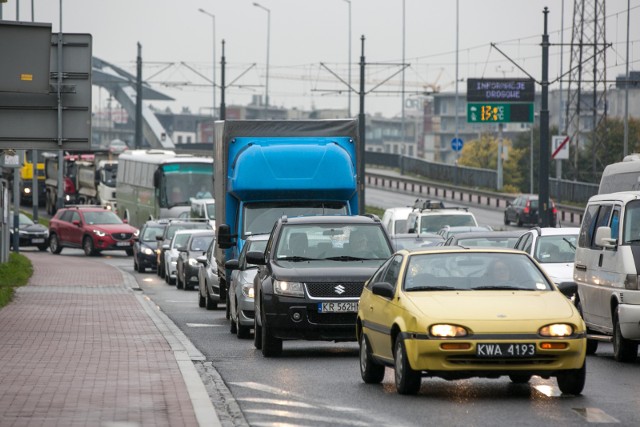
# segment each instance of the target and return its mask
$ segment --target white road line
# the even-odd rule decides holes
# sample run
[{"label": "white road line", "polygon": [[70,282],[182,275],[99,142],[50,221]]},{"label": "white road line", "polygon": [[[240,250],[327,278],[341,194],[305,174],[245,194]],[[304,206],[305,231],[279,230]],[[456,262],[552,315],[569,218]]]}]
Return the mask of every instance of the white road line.
[{"label": "white road line", "polygon": [[246,397],[248,398],[239,398],[235,400],[246,402],[257,403],[263,403],[273,405],[285,406],[289,406],[303,408],[319,408],[316,406],[312,405],[302,402],[287,400],[274,399],[260,398]]},{"label": "white road line", "polygon": [[243,412],[248,413],[252,413],[263,416],[273,416],[292,419],[296,420],[300,420],[304,422],[313,421],[327,423],[334,425],[339,425],[358,426],[367,427],[371,425],[370,422],[351,420],[333,417],[319,416],[307,413],[298,413],[290,411],[272,410],[264,410],[250,409]]},{"label": "white road line", "polygon": [[224,325],[210,324],[192,323],[186,323],[186,326],[191,327],[197,328],[198,327],[220,327]]},{"label": "white road line", "polygon": [[620,423],[619,420],[607,414],[599,408],[573,408],[573,412],[574,411],[584,418],[587,422],[592,423]]}]

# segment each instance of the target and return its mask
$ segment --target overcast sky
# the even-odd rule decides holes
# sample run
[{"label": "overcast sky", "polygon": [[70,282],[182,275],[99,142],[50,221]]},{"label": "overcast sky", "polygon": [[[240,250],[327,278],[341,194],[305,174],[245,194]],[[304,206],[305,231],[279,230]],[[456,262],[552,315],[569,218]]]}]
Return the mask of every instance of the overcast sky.
[{"label": "overcast sky", "polygon": [[[347,88],[331,72],[348,81],[350,40],[352,85],[358,89],[361,36],[365,36],[366,92],[399,71],[402,60],[411,65],[405,71],[405,98],[436,85],[443,92],[455,92],[456,38],[456,0],[344,0],[258,0],[260,5],[270,10],[269,79],[269,98],[272,105],[304,109],[329,107],[348,108],[347,95],[335,92]],[[209,113],[213,98],[210,84],[199,73],[212,79],[213,19],[197,10],[201,8],[215,15],[217,84],[220,84],[221,40],[226,40],[227,84],[237,79],[226,95],[227,104],[247,104],[252,96],[264,94],[267,47],[267,12],[247,0],[19,0],[20,21],[32,21],[32,2],[35,22],[50,22],[55,33],[60,30],[60,3],[62,7],[62,31],[69,33],[91,33],[93,42],[93,55],[135,73],[137,42],[141,42],[144,65],[143,77],[157,89],[175,98],[175,102],[153,104],[178,111],[186,105],[193,112]],[[564,43],[570,43],[573,14],[573,0],[459,0],[459,78],[526,77],[490,44],[495,44],[537,80],[541,77],[541,36],[543,28],[543,8],[548,5],[550,42],[559,44],[564,33]],[[607,41],[614,44],[607,54],[607,80],[625,73],[627,17],[627,0],[608,0],[606,4]],[[366,97],[366,112],[392,116],[401,114],[401,73]],[[631,0],[630,69],[640,70],[640,0]],[[551,47],[550,81],[560,74],[560,47]],[[2,9],[4,20],[16,20],[16,0],[7,0]],[[94,93],[93,106],[106,105],[106,95]],[[351,100],[352,115],[358,114],[358,99],[354,94]],[[569,67],[569,50],[566,46],[563,57],[564,71]],[[349,41],[349,10],[351,6],[351,37]],[[459,91],[464,93],[467,84],[459,82]],[[564,2],[564,25],[561,19]]]}]

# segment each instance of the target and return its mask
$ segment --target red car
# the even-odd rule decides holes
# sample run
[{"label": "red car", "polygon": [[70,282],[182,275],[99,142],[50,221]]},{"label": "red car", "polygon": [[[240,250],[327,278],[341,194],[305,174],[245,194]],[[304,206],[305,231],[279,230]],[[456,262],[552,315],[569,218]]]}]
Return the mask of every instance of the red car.
[{"label": "red car", "polygon": [[87,256],[97,255],[104,250],[124,250],[129,256],[133,255],[133,248],[134,238],[139,233],[138,229],[125,223],[113,212],[102,207],[84,206],[70,206],[59,210],[50,221],[49,230],[50,239],[49,244],[50,251],[54,254],[59,254],[64,247],[82,248]]}]

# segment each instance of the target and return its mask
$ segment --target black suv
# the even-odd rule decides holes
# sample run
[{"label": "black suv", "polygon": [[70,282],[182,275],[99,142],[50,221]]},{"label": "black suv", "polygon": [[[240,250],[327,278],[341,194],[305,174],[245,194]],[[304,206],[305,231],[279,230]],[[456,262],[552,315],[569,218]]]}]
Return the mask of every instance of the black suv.
[{"label": "black suv", "polygon": [[[523,194],[517,197],[512,202],[508,202],[504,214],[504,224],[508,226],[511,222],[515,222],[520,227],[526,224],[538,225],[538,195],[534,194]],[[552,212],[549,226],[555,227],[557,222],[557,210],[554,202],[550,199],[551,212]]]},{"label": "black suv", "polygon": [[262,350],[264,357],[277,356],[282,352],[282,340],[298,339],[336,341],[356,341],[355,326],[359,299],[365,282],[393,252],[392,244],[379,219],[366,216],[309,216],[292,218],[283,217],[276,222],[264,252],[248,252],[246,261],[260,266],[254,281],[255,329],[254,341],[255,347]]}]

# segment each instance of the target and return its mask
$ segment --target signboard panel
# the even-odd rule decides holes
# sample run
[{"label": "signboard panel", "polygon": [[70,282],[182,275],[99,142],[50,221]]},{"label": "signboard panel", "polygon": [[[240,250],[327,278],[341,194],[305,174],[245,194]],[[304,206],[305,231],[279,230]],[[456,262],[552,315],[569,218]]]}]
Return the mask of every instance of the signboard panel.
[{"label": "signboard panel", "polygon": [[[0,92],[0,149],[87,150],[91,149],[91,101],[92,39],[90,34],[63,34],[62,67],[63,74],[61,95],[62,113],[62,146],[58,146],[58,126],[57,93],[37,94]],[[50,54],[48,58],[50,71],[48,85],[57,89],[57,70],[58,66],[57,43],[58,35],[52,33]]]},{"label": "signboard panel", "polygon": [[472,123],[500,123],[523,122],[532,123],[534,119],[533,103],[526,104],[494,103],[467,103],[467,122]]},{"label": "signboard panel", "polygon": [[551,158],[555,160],[569,160],[569,136],[560,135],[552,136],[552,141]]},{"label": "signboard panel", "polygon": [[471,78],[467,80],[467,102],[474,102],[534,102],[535,98],[535,82],[531,79],[519,79],[501,78],[481,79]]},{"label": "signboard panel", "polygon": [[49,93],[49,73],[50,69],[49,60],[51,45],[51,23],[31,23],[8,21],[0,21],[0,75],[0,92],[41,93]]}]

